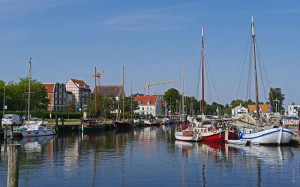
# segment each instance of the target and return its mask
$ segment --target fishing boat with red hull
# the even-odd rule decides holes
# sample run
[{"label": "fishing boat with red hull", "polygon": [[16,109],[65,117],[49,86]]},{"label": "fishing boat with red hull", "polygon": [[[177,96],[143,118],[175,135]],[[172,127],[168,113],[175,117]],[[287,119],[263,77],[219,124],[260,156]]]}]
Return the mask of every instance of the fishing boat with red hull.
[{"label": "fishing boat with red hull", "polygon": [[[203,133],[202,133],[200,137],[201,139],[201,141],[218,142],[224,142],[226,138],[225,137],[225,133],[226,133],[223,129],[222,131],[218,132],[220,131],[215,132]],[[235,133],[233,132],[229,132],[228,135],[228,139],[230,140],[234,140],[235,138]]]}]

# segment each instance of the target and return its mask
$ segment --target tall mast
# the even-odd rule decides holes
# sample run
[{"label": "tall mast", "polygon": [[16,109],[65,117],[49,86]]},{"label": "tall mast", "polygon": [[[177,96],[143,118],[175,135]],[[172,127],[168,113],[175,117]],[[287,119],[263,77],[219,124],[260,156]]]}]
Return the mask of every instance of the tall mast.
[{"label": "tall mast", "polygon": [[123,83],[122,81],[123,87],[122,95],[123,103],[123,110],[122,108],[123,116],[123,122],[124,120],[124,110],[125,108],[124,103],[125,105],[124,96],[125,98],[124,93],[124,65],[123,68]]},{"label": "tall mast", "polygon": [[184,114],[184,62],[182,62],[181,67],[181,74],[182,88],[182,95],[181,110],[183,116]]},{"label": "tall mast", "polygon": [[255,83],[256,97],[256,114],[257,120],[258,120],[260,116],[259,113],[259,108],[258,91],[257,75],[256,60],[256,56],[255,41],[255,37],[254,20],[252,15],[252,21],[251,26],[252,34],[253,50],[253,54],[254,70]]},{"label": "tall mast", "polygon": [[131,121],[133,118],[133,101],[132,98],[133,100],[132,95],[132,83],[131,85]]},{"label": "tall mast", "polygon": [[94,94],[95,100],[95,117],[98,117],[96,116],[97,114],[97,86],[96,79],[97,75],[96,77],[97,72],[96,71],[96,66],[95,69],[95,94],[94,92],[95,96]]},{"label": "tall mast", "polygon": [[201,53],[202,61],[202,115],[204,115],[204,26],[202,26],[202,49]]},{"label": "tall mast", "polygon": [[28,121],[30,121],[30,96],[31,92],[30,94],[31,90],[31,86],[30,88],[31,84],[31,62],[32,58],[30,58],[29,61],[29,73],[28,78],[29,82],[28,93]]}]

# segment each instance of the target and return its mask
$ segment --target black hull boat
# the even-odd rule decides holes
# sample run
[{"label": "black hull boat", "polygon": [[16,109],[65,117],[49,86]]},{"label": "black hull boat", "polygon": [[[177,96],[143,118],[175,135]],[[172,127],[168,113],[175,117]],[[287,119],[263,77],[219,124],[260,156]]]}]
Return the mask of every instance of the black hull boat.
[{"label": "black hull boat", "polygon": [[132,122],[128,121],[115,121],[115,126],[117,130],[125,130],[132,129],[134,126]]}]

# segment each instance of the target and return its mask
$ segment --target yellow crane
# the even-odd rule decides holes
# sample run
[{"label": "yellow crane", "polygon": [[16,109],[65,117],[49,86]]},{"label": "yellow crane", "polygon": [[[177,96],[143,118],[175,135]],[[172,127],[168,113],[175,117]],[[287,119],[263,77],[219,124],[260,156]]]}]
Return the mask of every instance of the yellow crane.
[{"label": "yellow crane", "polygon": [[168,81],[156,83],[150,83],[150,80],[148,84],[146,84],[147,94],[148,95],[150,95],[150,90],[149,92],[150,86],[161,85],[172,83],[177,82],[173,80],[172,81]]},{"label": "yellow crane", "polygon": [[91,75],[91,77],[95,77],[95,89],[94,93],[95,97],[95,113],[97,113],[97,87],[96,78],[98,78],[98,85],[100,89],[101,78],[102,77],[100,76],[104,74],[104,71],[100,72],[96,72],[96,66],[95,68],[95,73]]}]

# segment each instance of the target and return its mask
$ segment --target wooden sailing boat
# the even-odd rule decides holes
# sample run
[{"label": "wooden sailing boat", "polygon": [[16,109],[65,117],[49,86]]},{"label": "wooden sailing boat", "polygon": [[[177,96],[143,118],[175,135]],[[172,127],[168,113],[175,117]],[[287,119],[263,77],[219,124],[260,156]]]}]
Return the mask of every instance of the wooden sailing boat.
[{"label": "wooden sailing boat", "polygon": [[122,120],[118,120],[118,118],[115,122],[115,126],[117,130],[127,130],[133,128],[133,122],[130,120],[124,118],[125,102],[125,95],[124,91],[125,93],[124,84],[124,67],[123,65],[123,69],[122,73],[123,74],[122,83]]},{"label": "wooden sailing boat", "polygon": [[[215,124],[211,124],[209,125],[204,127],[203,123],[205,119],[205,115],[204,112],[205,108],[204,93],[205,95],[204,88],[204,68],[205,63],[204,42],[204,26],[202,26],[202,45],[201,56],[202,64],[201,68],[202,76],[202,101],[201,105],[202,117],[202,122],[201,127],[196,126],[193,130],[200,134],[200,137],[201,141],[218,142],[224,142],[225,140],[225,135],[224,124],[222,128],[218,128],[213,125]],[[234,131],[230,131],[228,137],[230,139],[234,139],[235,137],[235,133]]]},{"label": "wooden sailing boat", "polygon": [[193,128],[188,125],[189,124],[184,124],[185,119],[184,110],[184,83],[183,66],[183,62],[181,68],[181,72],[182,90],[182,94],[181,111],[182,121],[181,127],[181,131],[178,131],[174,133],[176,140],[187,141],[199,141],[199,134],[193,131]]},{"label": "wooden sailing boat", "polygon": [[101,75],[105,74],[104,73],[103,71],[97,73],[96,68],[95,66],[95,74],[94,74],[90,76],[95,78],[95,83],[94,100],[94,107],[95,117],[88,117],[84,116],[83,120],[83,124],[82,124],[80,129],[83,133],[83,131],[88,131],[92,132],[101,130],[105,130],[106,120],[102,118],[101,119],[97,119],[98,106],[97,101],[98,93],[97,95],[98,90],[97,86],[97,82],[96,78],[98,77],[98,86],[100,89]]},{"label": "wooden sailing boat", "polygon": [[[276,128],[271,128],[263,130],[257,131],[254,129],[241,128],[239,131],[240,140],[245,141],[249,141],[250,143],[261,144],[285,144],[289,143],[293,135],[293,132],[285,128],[279,127],[274,127]],[[251,30],[252,39],[253,47],[253,52],[254,74],[255,79],[256,101],[256,125],[260,124],[258,123],[260,119],[259,109],[258,90],[257,74],[256,63],[256,52],[255,37],[255,33],[253,16],[252,15]]]}]

